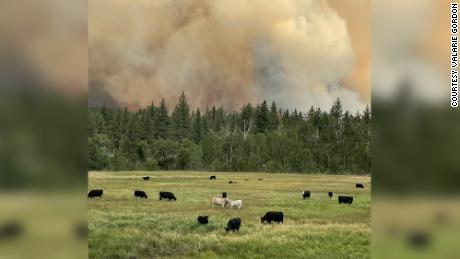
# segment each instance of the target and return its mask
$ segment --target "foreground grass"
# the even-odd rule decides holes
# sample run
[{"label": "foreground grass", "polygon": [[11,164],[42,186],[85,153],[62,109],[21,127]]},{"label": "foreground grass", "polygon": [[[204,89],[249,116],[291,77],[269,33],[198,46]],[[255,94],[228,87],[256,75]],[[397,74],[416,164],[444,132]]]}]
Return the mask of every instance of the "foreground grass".
[{"label": "foreground grass", "polygon": [[[89,189],[100,188],[104,189],[104,197],[99,200],[88,200],[89,240],[89,258],[344,258],[370,258],[370,177],[364,176],[307,175],[270,173],[146,172],[89,172]],[[211,209],[210,197],[219,197],[223,191],[227,192],[230,199],[243,199],[244,209]],[[284,224],[260,224],[260,217],[270,210],[281,211],[285,214]],[[241,217],[242,226],[239,232],[226,233],[224,228],[228,220],[233,217]],[[351,206],[337,204],[337,194],[348,194],[354,196],[354,202]],[[172,191],[176,196],[178,201],[158,201],[158,191]],[[150,196],[147,200],[133,199],[134,189],[143,190]],[[197,215],[209,215],[210,224],[205,226],[199,225],[196,221]],[[310,200],[302,200],[300,192],[308,189],[313,193]],[[366,189],[355,189],[355,182],[363,182]],[[327,195],[328,191],[334,191],[334,198],[330,201]],[[150,175],[150,181],[140,180],[143,175]],[[217,175],[217,180],[208,180],[208,175]],[[235,184],[228,184],[229,180],[239,182]]]}]

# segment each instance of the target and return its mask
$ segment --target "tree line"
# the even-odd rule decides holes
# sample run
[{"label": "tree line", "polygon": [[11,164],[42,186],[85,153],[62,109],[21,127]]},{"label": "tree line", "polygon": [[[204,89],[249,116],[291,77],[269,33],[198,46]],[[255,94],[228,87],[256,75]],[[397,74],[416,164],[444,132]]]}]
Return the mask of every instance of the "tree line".
[{"label": "tree line", "polygon": [[180,97],[174,109],[170,113],[164,100],[157,106],[153,104],[143,109],[131,112],[126,109],[102,107],[88,109],[88,170],[181,170],[242,171],[325,173],[344,174],[348,173],[361,174],[370,174],[371,159],[370,146],[371,114],[368,108],[355,114],[343,110],[341,100],[337,99],[328,112],[312,106],[308,112],[281,110],[274,101],[270,105],[265,101],[256,105],[246,104],[240,110],[228,111],[221,107],[214,106],[203,111],[199,109],[191,110],[184,92]]}]

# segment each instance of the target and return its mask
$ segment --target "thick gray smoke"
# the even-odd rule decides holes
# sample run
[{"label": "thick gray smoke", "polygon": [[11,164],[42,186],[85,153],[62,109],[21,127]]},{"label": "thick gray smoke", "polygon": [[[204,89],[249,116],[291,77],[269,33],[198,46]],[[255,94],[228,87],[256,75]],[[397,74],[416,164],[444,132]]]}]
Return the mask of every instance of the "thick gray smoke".
[{"label": "thick gray smoke", "polygon": [[119,103],[133,108],[146,106],[152,102],[158,103],[163,96],[169,104],[176,103],[178,97],[184,90],[192,106],[223,105],[227,108],[236,108],[248,102],[256,103],[264,99],[276,101],[281,107],[305,110],[312,105],[328,109],[337,96],[343,100],[345,108],[353,110],[361,109],[369,98],[362,96],[364,92],[343,83],[353,74],[356,61],[356,52],[353,48],[345,20],[324,0],[281,0],[277,1],[249,0],[230,1],[224,0],[169,1],[165,0],[110,0],[110,1],[89,1],[90,88],[90,93],[106,93]]}]

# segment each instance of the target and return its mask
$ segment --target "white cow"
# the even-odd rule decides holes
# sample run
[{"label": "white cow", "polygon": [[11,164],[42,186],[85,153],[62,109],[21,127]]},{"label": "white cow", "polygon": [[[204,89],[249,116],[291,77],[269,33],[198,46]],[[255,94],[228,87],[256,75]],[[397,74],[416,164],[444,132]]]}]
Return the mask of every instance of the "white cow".
[{"label": "white cow", "polygon": [[212,208],[214,208],[214,205],[217,205],[222,207],[223,209],[225,206],[225,205],[230,203],[231,201],[227,198],[223,198],[213,197],[212,200]]},{"label": "white cow", "polygon": [[235,201],[230,201],[231,208],[236,207],[239,209],[241,209],[243,205],[243,201],[241,200],[233,200]]}]

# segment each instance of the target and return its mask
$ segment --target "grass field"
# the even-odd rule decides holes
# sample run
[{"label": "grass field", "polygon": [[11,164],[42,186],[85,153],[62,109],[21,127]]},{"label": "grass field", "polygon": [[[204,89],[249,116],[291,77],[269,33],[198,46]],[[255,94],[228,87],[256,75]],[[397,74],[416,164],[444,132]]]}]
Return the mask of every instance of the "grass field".
[{"label": "grass field", "polygon": [[[104,189],[103,199],[88,200],[89,242],[89,258],[104,258],[370,258],[371,226],[371,213],[370,176],[343,176],[310,174],[254,173],[167,172],[89,172],[89,189],[99,188]],[[227,191],[229,199],[242,199],[245,205],[241,210],[231,209],[211,208],[210,197],[220,197],[223,191]],[[260,219],[269,210],[284,212],[284,224],[261,224]],[[240,232],[226,233],[224,229],[228,220],[233,217],[241,217],[242,223]],[[158,191],[172,191],[176,196],[178,201],[158,201]],[[355,197],[352,205],[338,205],[337,194],[347,194]],[[134,189],[143,190],[149,195],[148,199],[133,199]],[[210,225],[199,225],[196,219],[198,215],[209,215]],[[311,200],[302,200],[301,190],[310,190],[312,194]],[[355,189],[355,182],[364,183],[366,189]],[[331,201],[327,195],[328,191],[334,191],[334,197]],[[151,176],[150,181],[142,181],[141,176]],[[218,180],[208,180],[208,175],[216,175]],[[228,180],[237,181],[237,184],[228,184]]]}]

